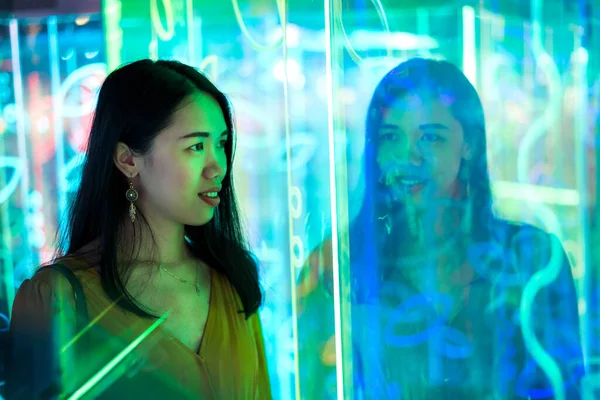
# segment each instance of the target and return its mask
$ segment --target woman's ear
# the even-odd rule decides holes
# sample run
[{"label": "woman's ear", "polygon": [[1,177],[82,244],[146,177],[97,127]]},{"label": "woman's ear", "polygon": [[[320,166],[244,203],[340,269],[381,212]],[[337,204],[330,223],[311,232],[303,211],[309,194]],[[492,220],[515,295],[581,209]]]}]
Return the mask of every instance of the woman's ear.
[{"label": "woman's ear", "polygon": [[116,167],[128,178],[132,178],[138,175],[140,162],[138,158],[133,153],[129,147],[125,144],[121,142],[118,142],[113,155],[113,159]]},{"label": "woman's ear", "polygon": [[462,155],[461,153],[462,159],[463,159],[467,161],[471,161],[472,157],[472,148],[470,144],[466,142],[463,144],[462,151]]}]

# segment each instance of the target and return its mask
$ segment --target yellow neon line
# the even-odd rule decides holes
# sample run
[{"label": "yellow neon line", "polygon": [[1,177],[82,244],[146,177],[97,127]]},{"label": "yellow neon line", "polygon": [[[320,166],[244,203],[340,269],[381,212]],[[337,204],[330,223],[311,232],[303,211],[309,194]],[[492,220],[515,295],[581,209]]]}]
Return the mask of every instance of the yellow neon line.
[{"label": "yellow neon line", "polygon": [[87,393],[101,380],[109,373],[126,357],[133,352],[133,350],[155,330],[167,317],[168,313],[166,313],[141,334],[140,336],[133,341],[98,372],[67,399],[70,400],[77,400],[83,397]]},{"label": "yellow neon line", "polygon": [[525,184],[507,181],[497,181],[492,183],[492,189],[494,197],[527,201],[531,202],[570,206],[578,206],[580,202],[580,193],[574,189],[566,189],[556,188],[548,186]]}]

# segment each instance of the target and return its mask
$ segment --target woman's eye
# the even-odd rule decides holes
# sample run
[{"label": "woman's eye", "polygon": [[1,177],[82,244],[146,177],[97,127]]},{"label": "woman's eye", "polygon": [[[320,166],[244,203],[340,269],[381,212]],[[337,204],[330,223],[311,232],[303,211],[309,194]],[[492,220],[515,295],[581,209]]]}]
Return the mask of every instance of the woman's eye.
[{"label": "woman's eye", "polygon": [[390,133],[386,133],[380,134],[380,139],[382,140],[391,141],[396,139],[397,135],[394,133],[388,132]]},{"label": "woman's eye", "polygon": [[220,141],[220,147],[224,148],[226,147],[227,139],[224,139]]},{"label": "woman's eye", "polygon": [[189,148],[194,151],[198,151],[203,150],[203,143],[198,143],[194,145]]},{"label": "woman's eye", "polygon": [[424,134],[422,137],[423,140],[430,142],[437,142],[441,140],[442,139],[439,135],[435,134]]}]

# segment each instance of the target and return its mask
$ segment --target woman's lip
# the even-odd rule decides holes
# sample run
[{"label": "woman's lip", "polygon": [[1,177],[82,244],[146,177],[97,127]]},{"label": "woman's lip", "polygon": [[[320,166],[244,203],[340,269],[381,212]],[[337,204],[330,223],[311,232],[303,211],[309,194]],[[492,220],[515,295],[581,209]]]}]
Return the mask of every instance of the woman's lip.
[{"label": "woman's lip", "polygon": [[[422,191],[426,184],[427,184],[427,180],[419,179],[402,179],[401,181],[400,179],[400,184],[404,187],[405,191],[406,191],[413,194]],[[406,183],[406,181],[413,181],[416,183]]]},{"label": "woman's lip", "polygon": [[215,197],[210,197],[200,194],[197,196],[207,204],[213,207],[217,207],[220,203],[220,199],[219,196]]},{"label": "woman's lip", "polygon": [[219,193],[221,191],[222,187],[220,186],[215,186],[201,192],[199,193],[202,194],[206,194],[208,193],[215,192]]},{"label": "woman's lip", "polygon": [[425,182],[417,184],[413,185],[412,185],[409,187],[407,186],[408,191],[412,194],[420,192],[424,188],[425,184]]}]

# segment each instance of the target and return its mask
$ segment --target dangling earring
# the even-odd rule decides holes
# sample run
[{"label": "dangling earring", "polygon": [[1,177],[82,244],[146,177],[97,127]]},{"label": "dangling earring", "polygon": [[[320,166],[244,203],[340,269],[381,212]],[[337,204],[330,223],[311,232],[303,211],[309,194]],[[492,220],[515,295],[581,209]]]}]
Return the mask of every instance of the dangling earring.
[{"label": "dangling earring", "polygon": [[468,199],[470,196],[470,166],[468,161],[463,161],[460,168],[459,173],[459,180],[464,183],[465,189],[465,193]]},{"label": "dangling earring", "polygon": [[130,202],[129,211],[129,216],[131,220],[132,223],[134,223],[136,219],[136,207],[134,203],[138,198],[138,192],[134,189],[133,184],[131,181],[129,184],[129,188],[126,192],[126,197],[129,202]]},{"label": "dangling earring", "polygon": [[381,217],[378,217],[378,220],[384,221],[386,230],[388,235],[391,233],[392,229],[392,224],[389,216],[387,214]]}]

